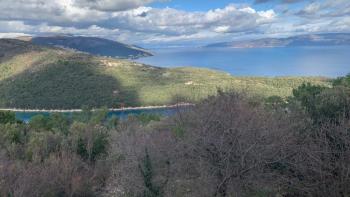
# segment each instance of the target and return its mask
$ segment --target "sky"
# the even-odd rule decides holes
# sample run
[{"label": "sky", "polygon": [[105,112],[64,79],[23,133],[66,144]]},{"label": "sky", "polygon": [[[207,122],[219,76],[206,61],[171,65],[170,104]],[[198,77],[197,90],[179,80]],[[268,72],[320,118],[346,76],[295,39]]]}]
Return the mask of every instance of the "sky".
[{"label": "sky", "polygon": [[167,46],[200,45],[218,42],[252,39],[267,37],[286,37],[303,34],[350,32],[350,0],[0,0],[0,37],[14,37],[24,35],[39,36],[45,35],[68,34],[100,37],[143,46]]}]

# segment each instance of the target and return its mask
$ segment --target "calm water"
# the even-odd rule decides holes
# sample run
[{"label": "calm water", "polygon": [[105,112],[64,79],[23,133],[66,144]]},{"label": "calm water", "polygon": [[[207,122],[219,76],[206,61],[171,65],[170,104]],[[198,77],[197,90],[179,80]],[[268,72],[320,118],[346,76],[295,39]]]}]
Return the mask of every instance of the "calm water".
[{"label": "calm water", "polygon": [[[236,76],[324,76],[333,77],[342,76],[350,73],[350,46],[338,46],[336,47],[304,47],[282,48],[239,49],[217,48],[190,48],[160,49],[154,50],[155,56],[138,59],[137,62],[163,67],[193,66],[214,69],[228,72]],[[110,112],[109,117],[114,115],[121,118],[125,118],[132,114],[150,113],[168,116],[176,113],[176,109],[145,109],[143,110],[131,110],[119,112]],[[32,113],[26,112],[24,113],[15,113],[18,119],[28,122],[34,116],[39,114],[48,115],[50,113]],[[68,113],[67,116],[72,115]]]},{"label": "calm water", "polygon": [[350,46],[338,46],[334,47],[302,47],[280,48],[237,49],[221,48],[187,48],[165,49],[160,49],[154,50],[155,56],[138,59],[137,62],[163,67],[193,66],[214,69],[228,72],[236,76],[322,76],[333,77],[342,76],[350,73]]},{"label": "calm water", "polygon": [[[175,114],[179,109],[177,108],[164,108],[160,109],[146,109],[136,110],[116,111],[112,111],[108,113],[108,117],[116,116],[122,119],[124,119],[131,115],[138,115],[143,113],[150,114],[158,114],[162,116],[170,116]],[[51,114],[48,112],[16,112],[16,118],[25,122],[29,122],[31,118],[37,115],[41,115],[48,116]],[[66,116],[71,117],[72,115],[72,113],[64,113]],[[184,110],[184,107],[183,109],[180,110]]]}]

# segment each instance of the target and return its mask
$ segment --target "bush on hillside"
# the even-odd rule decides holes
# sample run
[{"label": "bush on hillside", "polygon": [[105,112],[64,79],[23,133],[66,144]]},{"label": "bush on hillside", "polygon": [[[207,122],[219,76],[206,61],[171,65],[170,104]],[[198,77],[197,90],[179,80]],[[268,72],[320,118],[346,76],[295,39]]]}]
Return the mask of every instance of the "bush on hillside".
[{"label": "bush on hillside", "polygon": [[344,77],[340,77],[334,80],[333,81],[333,86],[345,86],[350,87],[350,74],[348,74],[348,75]]},{"label": "bush on hillside", "polygon": [[5,124],[10,123],[12,124],[16,122],[16,117],[14,112],[2,111],[0,111],[0,124]]},{"label": "bush on hillside", "polygon": [[333,88],[327,88],[319,86],[315,86],[310,84],[304,84],[293,91],[293,96],[292,100],[298,101],[314,121],[316,123],[320,123],[329,121],[333,122],[337,122],[342,118],[349,118],[350,112],[350,87],[348,87],[341,85],[334,86]]},{"label": "bush on hillside", "polygon": [[[101,118],[93,118],[87,122],[73,122],[65,116],[61,114],[53,114],[48,116],[39,115],[35,117],[27,124],[10,123],[0,124],[0,196],[12,196],[16,197],[29,196],[95,196],[99,193],[108,177],[109,171],[109,166],[106,160],[109,143],[109,137],[106,126],[102,123],[96,121]],[[100,110],[97,117],[105,117]]]}]

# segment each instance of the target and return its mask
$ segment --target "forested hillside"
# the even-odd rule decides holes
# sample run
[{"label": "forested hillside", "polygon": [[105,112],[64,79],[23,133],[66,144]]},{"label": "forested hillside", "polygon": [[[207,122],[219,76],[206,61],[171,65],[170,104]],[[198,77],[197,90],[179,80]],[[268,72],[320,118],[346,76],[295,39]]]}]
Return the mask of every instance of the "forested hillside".
[{"label": "forested hillside", "polygon": [[57,48],[41,47],[25,41],[6,39],[0,39],[0,107],[5,108],[44,109],[66,109],[79,108],[83,106],[98,107],[104,106],[111,107],[173,104],[181,101],[196,102],[216,93],[217,89],[242,91],[263,97],[275,95],[283,97],[291,95],[292,89],[299,86],[304,82],[328,86],[328,79],[316,78],[288,77],[280,78],[234,77],[226,73],[203,69],[193,68],[160,68],[117,59],[99,57]]},{"label": "forested hillside", "polygon": [[130,45],[115,41],[101,38],[93,37],[74,36],[64,35],[60,36],[35,37],[29,39],[32,43],[45,46],[53,46],[66,48],[88,53],[94,55],[113,57],[124,58],[134,58],[148,56],[153,55],[146,50],[136,46]]}]

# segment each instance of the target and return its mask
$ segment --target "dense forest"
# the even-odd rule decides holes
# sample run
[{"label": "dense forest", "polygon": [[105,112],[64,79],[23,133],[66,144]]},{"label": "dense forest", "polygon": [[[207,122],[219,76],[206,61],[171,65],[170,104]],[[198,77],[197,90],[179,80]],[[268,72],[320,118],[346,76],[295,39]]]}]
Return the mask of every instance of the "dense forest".
[{"label": "dense forest", "polygon": [[244,196],[263,197],[276,196],[291,197],[295,196],[338,197],[350,196],[350,157],[350,75],[332,81],[332,86],[327,87],[306,83],[293,90],[293,94],[286,98],[274,96],[268,98],[251,96],[243,93],[217,91],[217,94],[202,101],[194,107],[179,111],[175,116],[169,117],[142,114],[130,117],[126,120],[120,120],[116,117],[107,118],[107,109],[92,111],[87,108],[82,112],[69,117],[58,114],[47,116],[36,116],[28,124],[17,121],[13,112],[0,112],[0,196],[22,197],[41,196],[137,196],[151,197],[176,196]]}]

